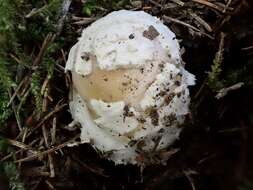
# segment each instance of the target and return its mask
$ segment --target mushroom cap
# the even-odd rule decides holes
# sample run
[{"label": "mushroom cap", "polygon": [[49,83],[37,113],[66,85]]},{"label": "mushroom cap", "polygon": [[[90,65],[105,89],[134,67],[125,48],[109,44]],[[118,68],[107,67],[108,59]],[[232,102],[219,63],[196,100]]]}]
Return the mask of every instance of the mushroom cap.
[{"label": "mushroom cap", "polygon": [[132,11],[122,10],[113,12],[95,22],[90,26],[84,29],[82,35],[79,39],[78,43],[73,47],[70,53],[66,69],[75,71],[81,75],[86,75],[92,72],[94,62],[100,69],[111,70],[119,68],[139,68],[149,62],[161,60],[168,60],[168,56],[171,63],[178,64],[182,63],[179,50],[180,48],[174,33],[169,30],[159,19],[148,14],[142,11]]},{"label": "mushroom cap", "polygon": [[112,160],[117,164],[146,164],[154,162],[154,157],[159,158],[156,162],[163,162],[169,157],[161,153],[177,139],[181,130],[180,125],[184,122],[184,117],[189,111],[188,107],[190,102],[188,86],[193,85],[195,80],[194,76],[185,70],[181,61],[179,45],[174,34],[158,19],[142,11],[130,11],[123,10],[113,12],[95,22],[84,30],[79,40],[71,49],[65,69],[72,72],[73,88],[71,95],[70,109],[73,119],[82,124],[81,141],[90,144],[99,151],[104,153],[104,157]]},{"label": "mushroom cap", "polygon": [[158,64],[151,65],[149,62],[144,68],[123,69],[109,70],[103,70],[97,67],[92,69],[92,73],[85,76],[81,76],[75,72],[72,72],[72,76],[73,84],[75,88],[82,97],[87,100],[95,99],[99,99],[108,102],[112,102],[123,101],[127,104],[131,106],[137,107],[139,103],[143,97],[146,90],[150,84],[154,81],[157,74],[160,70]]}]

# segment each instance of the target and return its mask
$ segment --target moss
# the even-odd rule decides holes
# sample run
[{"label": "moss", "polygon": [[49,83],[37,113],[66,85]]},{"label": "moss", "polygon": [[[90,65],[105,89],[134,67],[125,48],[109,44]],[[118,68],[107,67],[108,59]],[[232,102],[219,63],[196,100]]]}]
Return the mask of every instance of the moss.
[{"label": "moss", "polygon": [[14,190],[25,190],[25,188],[23,184],[20,180],[20,176],[19,173],[16,168],[15,164],[11,162],[5,162],[1,164],[2,166],[1,165],[2,170],[8,178],[9,180],[9,189]]},{"label": "moss", "polygon": [[224,44],[225,34],[223,33],[221,33],[221,39],[219,44],[219,48],[216,54],[215,53],[215,57],[213,60],[213,65],[211,65],[211,71],[208,72],[208,78],[207,83],[210,88],[214,91],[218,91],[219,89],[223,88],[224,85],[220,77],[222,71],[222,67],[221,66],[223,62],[224,56]]},{"label": "moss", "polygon": [[42,110],[42,96],[40,92],[41,90],[40,86],[41,82],[40,76],[40,72],[38,70],[32,74],[31,81],[31,90],[35,100],[36,111],[39,118],[40,114],[41,116]]},{"label": "moss", "polygon": [[102,12],[106,10],[111,11],[116,10],[123,9],[125,6],[130,4],[130,1],[128,0],[87,0],[83,7],[83,13],[87,16],[91,16],[95,14],[99,15]]},{"label": "moss", "polygon": [[[62,47],[64,39],[60,38],[56,38],[54,42],[50,44],[43,55],[40,63],[35,67],[33,63],[39,53],[44,40],[49,33],[54,34],[59,33],[58,22],[61,15],[62,4],[62,0],[37,1],[33,0],[0,0],[0,83],[0,132],[4,134],[3,126],[6,126],[13,113],[11,106],[8,106],[9,100],[9,92],[13,93],[16,89],[15,87],[26,77],[28,77],[27,83],[28,87],[27,93],[24,93],[23,96],[17,96],[13,101],[18,108],[15,112],[25,115],[31,114],[34,110],[28,109],[23,109],[27,106],[25,103],[28,97],[34,105],[36,105],[31,108],[36,107],[36,112],[41,113],[42,107],[42,99],[41,90],[42,84],[45,78],[52,79],[54,72],[55,58],[59,53]],[[8,177],[9,181],[9,189],[18,190],[23,190],[24,186],[20,182],[19,175],[13,162],[9,161],[0,163],[0,173]],[[2,138],[0,140],[0,154],[10,152],[6,139]]]},{"label": "moss", "polygon": [[8,93],[4,92],[0,92],[0,98],[1,96],[0,105],[0,123],[1,129],[4,125],[5,127],[5,123],[7,119],[11,116],[12,112],[12,110],[8,107],[7,106],[9,101],[8,97]]},{"label": "moss", "polygon": [[211,70],[212,71],[208,72],[208,84],[211,89],[215,91],[216,91],[222,88],[223,86],[223,84],[219,77],[220,77],[220,75],[222,71],[221,66],[221,62],[218,61],[216,57],[213,62],[213,65],[211,66]]}]

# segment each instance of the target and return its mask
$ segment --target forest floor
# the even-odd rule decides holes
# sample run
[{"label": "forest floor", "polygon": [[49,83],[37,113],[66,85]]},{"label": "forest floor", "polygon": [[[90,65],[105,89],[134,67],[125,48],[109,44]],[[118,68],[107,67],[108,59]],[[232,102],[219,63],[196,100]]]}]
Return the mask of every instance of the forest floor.
[{"label": "forest floor", "polygon": [[[139,1],[121,0],[61,0],[36,1],[16,0],[1,0],[0,5],[0,152],[0,190],[10,189],[21,190],[59,189],[59,190],[128,189],[213,190],[253,190],[253,63],[253,2],[245,0],[146,0]],[[68,143],[79,136],[80,129],[72,130],[67,126],[71,121],[68,104],[68,95],[71,79],[70,74],[65,74],[64,69],[69,50],[76,42],[83,28],[112,11],[121,9],[142,10],[160,18],[176,35],[182,49],[182,54],[187,70],[196,75],[197,83],[191,90],[191,111],[180,137],[170,148],[179,150],[167,161],[167,165],[156,165],[148,166],[144,169],[137,166],[116,166],[111,162],[100,157],[90,145],[86,144],[74,147],[67,147]]]}]

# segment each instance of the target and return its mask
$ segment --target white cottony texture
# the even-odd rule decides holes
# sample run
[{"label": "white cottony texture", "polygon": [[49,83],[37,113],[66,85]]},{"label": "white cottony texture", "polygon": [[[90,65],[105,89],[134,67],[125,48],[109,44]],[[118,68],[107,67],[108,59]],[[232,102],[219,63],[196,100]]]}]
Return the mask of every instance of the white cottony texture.
[{"label": "white cottony texture", "polygon": [[[84,60],[81,58],[84,53],[89,53],[96,56],[99,68],[111,70],[118,68],[131,68],[131,67],[144,65],[147,61],[160,60],[165,58],[163,57],[171,56],[171,60],[176,64],[180,63],[181,59],[179,49],[179,45],[176,39],[175,34],[170,31],[159,19],[141,11],[127,11],[123,10],[113,12],[106,16],[98,20],[89,27],[84,30],[77,44],[72,49],[70,53],[68,63],[66,67],[67,70],[72,70],[82,75],[86,75],[92,72],[92,59]],[[160,34],[155,40],[151,40],[143,36],[143,32],[151,26],[153,26]]]},{"label": "white cottony texture", "polygon": [[128,11],[124,10],[111,13],[95,22],[84,30],[79,40],[71,49],[65,70],[72,71],[73,85],[73,90],[71,94],[70,109],[73,119],[82,125],[81,137],[82,143],[89,143],[97,150],[103,153],[104,157],[112,160],[117,164],[147,164],[167,161],[168,157],[166,150],[179,136],[185,116],[189,111],[190,100],[188,86],[195,84],[195,77],[185,70],[181,62],[180,49],[174,33],[169,30],[160,20],[142,11]]}]

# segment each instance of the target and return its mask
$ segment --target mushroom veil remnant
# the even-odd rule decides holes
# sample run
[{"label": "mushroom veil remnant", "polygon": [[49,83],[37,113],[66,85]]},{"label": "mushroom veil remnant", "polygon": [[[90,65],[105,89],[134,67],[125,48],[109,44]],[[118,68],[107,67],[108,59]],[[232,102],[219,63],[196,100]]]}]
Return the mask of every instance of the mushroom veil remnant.
[{"label": "mushroom veil remnant", "polygon": [[180,55],[180,48],[174,33],[157,18],[142,11],[129,11],[123,10],[113,12],[95,22],[83,30],[82,35],[76,44],[71,48],[65,70],[72,72],[73,88],[70,94],[70,109],[73,119],[81,124],[81,142],[89,143],[97,150],[103,154],[105,158],[112,160],[117,164],[140,164],[163,163],[168,159],[166,152],[167,148],[178,138],[185,116],[189,111],[189,104],[190,100],[188,86],[194,85],[195,77],[184,69]]}]

